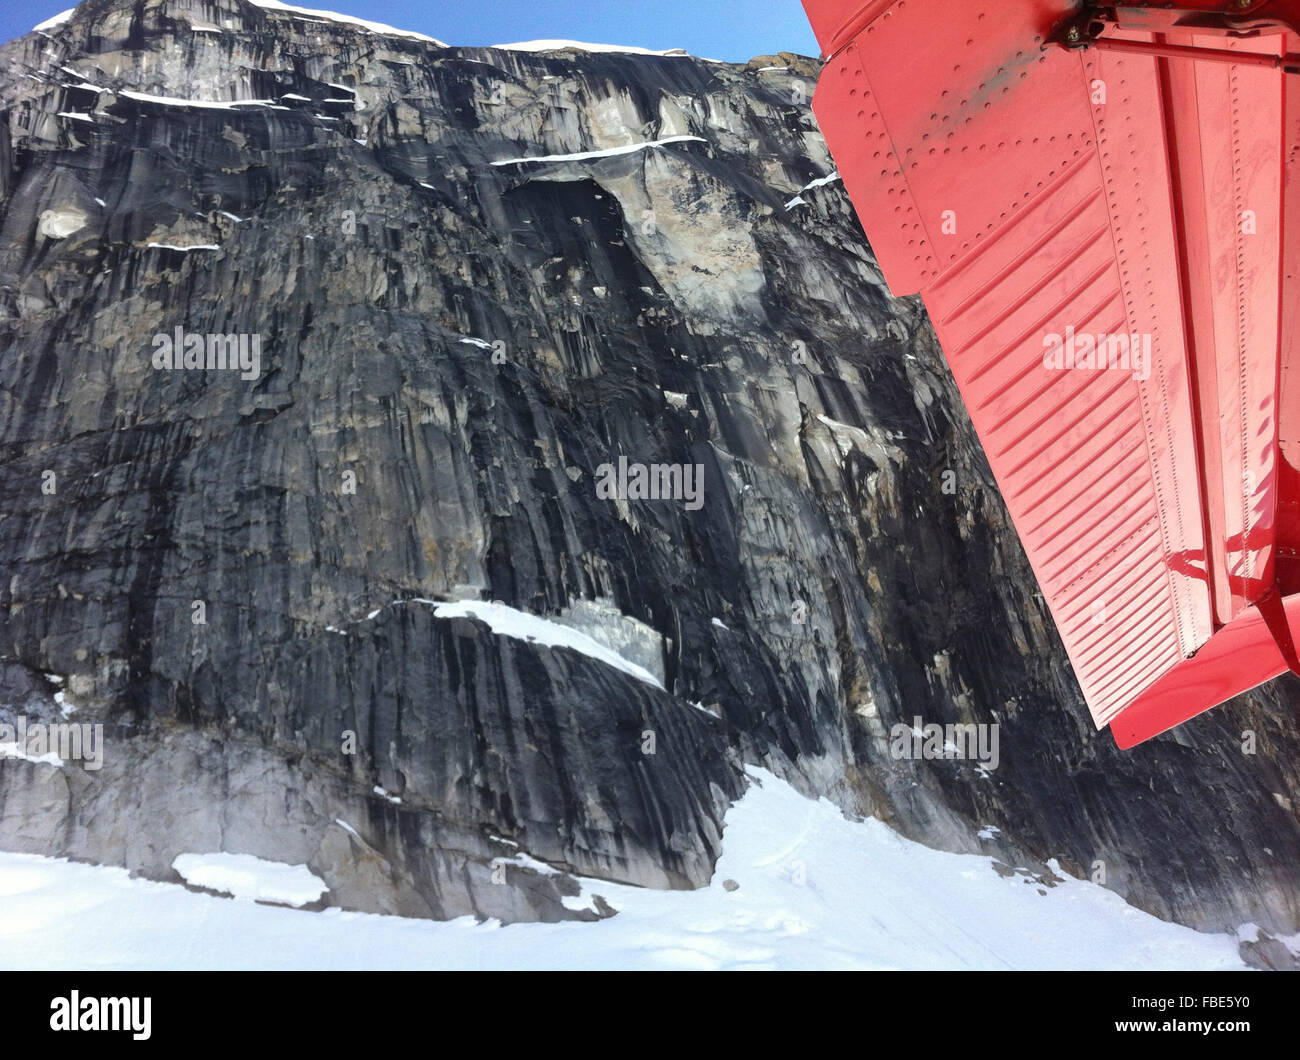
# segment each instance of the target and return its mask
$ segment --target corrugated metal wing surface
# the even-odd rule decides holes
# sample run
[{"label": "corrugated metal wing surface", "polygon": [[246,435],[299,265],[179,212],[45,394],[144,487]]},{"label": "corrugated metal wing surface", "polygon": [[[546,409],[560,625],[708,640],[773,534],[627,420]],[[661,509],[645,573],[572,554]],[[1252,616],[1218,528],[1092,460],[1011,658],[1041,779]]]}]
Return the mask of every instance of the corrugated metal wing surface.
[{"label": "corrugated metal wing surface", "polygon": [[[1097,724],[1101,728],[1272,586],[1275,536],[1283,76],[1276,70],[1043,46],[1047,34],[1074,6],[1055,0],[979,5],[927,0],[867,3],[805,0],[820,41],[832,52],[813,104],[888,282],[897,295],[920,291]],[[1278,36],[1233,45],[1277,54]]]}]

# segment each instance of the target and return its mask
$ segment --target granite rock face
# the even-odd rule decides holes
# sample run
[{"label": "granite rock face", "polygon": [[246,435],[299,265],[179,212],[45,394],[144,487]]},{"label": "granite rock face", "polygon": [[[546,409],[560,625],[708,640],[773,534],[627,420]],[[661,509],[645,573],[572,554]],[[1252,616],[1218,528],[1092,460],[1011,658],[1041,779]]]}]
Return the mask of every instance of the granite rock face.
[{"label": "granite rock face", "polygon": [[[1293,686],[1280,682],[1126,754],[1095,731],[918,301],[890,298],[809,112],[818,63],[789,54],[732,66],[683,56],[458,48],[226,0],[86,0],[66,23],[0,46],[0,715],[104,725],[104,768],[0,760],[0,847],[102,861],[168,880],[176,854],[222,850],[308,865],[330,884],[330,904],[417,916],[587,917],[568,872],[670,888],[709,880],[726,811],[752,762],[928,844],[1099,878],[1142,909],[1201,928],[1295,932],[1300,911],[1300,751]],[[998,724],[998,763],[895,758],[890,731],[921,722]],[[671,465],[670,498],[636,496],[637,465]],[[187,335],[216,357],[230,353],[236,367],[183,367]],[[180,345],[179,368],[156,367],[168,345]]]}]

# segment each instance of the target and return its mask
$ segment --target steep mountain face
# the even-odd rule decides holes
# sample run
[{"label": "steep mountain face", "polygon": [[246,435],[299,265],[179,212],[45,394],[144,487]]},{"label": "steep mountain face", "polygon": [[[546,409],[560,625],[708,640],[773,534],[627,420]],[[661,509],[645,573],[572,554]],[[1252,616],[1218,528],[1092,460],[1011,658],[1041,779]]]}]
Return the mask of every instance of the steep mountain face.
[{"label": "steep mountain face", "polygon": [[[936,847],[995,853],[1028,881],[1052,882],[1044,860],[1100,880],[1143,909],[1202,928],[1295,931],[1300,913],[1300,755],[1291,685],[1271,686],[1126,754],[1095,732],[919,303],[888,295],[809,112],[817,63],[790,54],[735,66],[679,55],[462,48],[234,0],[86,0],[67,21],[0,47],[0,718],[104,725],[103,768],[11,758],[0,761],[0,848],[90,859],[170,880],[178,853],[225,851],[308,865],[330,885],[329,905],[419,916],[583,917],[569,872],[659,887],[696,887],[711,876],[725,812],[753,763]],[[998,762],[894,757],[890,729],[915,722],[997,724]],[[672,497],[641,497],[637,465],[674,465]]]}]

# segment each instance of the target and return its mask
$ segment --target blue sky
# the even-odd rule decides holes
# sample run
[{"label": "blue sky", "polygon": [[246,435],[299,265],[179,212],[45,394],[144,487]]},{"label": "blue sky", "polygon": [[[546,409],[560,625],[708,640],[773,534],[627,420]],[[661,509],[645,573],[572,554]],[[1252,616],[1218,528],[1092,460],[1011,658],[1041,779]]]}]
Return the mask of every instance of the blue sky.
[{"label": "blue sky", "polygon": [[[305,0],[303,6],[330,10],[421,32],[458,45],[486,45],[542,38],[556,38],[633,45],[657,49],[680,47],[698,55],[738,62],[785,49],[815,56],[819,52],[798,0]],[[71,0],[0,0],[0,41],[28,32],[34,25],[71,6]]]}]

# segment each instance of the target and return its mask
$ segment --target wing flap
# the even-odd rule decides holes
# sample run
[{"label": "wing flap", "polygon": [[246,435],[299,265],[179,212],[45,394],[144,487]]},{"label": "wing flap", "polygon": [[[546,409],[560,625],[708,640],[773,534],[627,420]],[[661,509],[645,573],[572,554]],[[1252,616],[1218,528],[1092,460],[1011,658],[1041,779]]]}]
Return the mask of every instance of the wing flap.
[{"label": "wing flap", "polygon": [[[925,0],[860,5],[804,0],[824,47],[833,47],[813,105],[887,280],[895,294],[921,293],[1096,723],[1105,726],[1274,588],[1278,506],[1283,468],[1278,453],[1283,221],[1283,136],[1291,93],[1278,69],[1093,48],[1077,51],[1042,45],[1075,5],[1051,0],[965,6]],[[1284,55],[1285,35],[1267,33],[1226,46],[1264,55]],[[1156,32],[1119,26],[1113,35],[1124,41],[1164,41]]]}]

